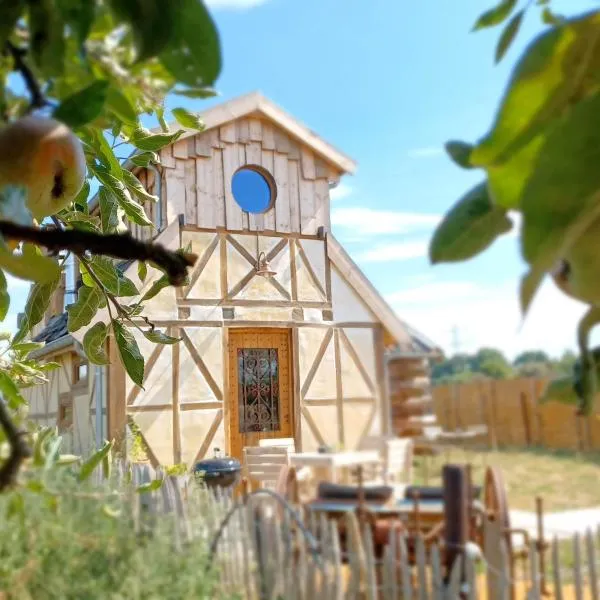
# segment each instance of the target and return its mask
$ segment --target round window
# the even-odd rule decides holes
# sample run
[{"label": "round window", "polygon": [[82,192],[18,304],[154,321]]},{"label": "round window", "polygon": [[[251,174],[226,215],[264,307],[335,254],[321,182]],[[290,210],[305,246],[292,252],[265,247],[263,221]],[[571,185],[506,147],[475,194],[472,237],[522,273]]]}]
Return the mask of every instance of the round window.
[{"label": "round window", "polygon": [[266,211],[271,207],[274,200],[275,192],[275,186],[270,175],[263,170],[256,167],[243,167],[234,174],[232,180],[232,191],[234,198],[243,211],[250,213],[262,213]]}]

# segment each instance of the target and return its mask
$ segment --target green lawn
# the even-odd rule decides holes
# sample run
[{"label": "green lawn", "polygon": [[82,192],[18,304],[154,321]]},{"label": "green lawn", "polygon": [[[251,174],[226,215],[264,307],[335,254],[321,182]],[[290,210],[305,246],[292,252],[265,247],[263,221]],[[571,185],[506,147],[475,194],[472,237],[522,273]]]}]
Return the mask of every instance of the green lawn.
[{"label": "green lawn", "polygon": [[[552,451],[537,449],[503,449],[495,452],[487,449],[466,449],[453,448],[437,457],[428,459],[428,485],[441,485],[441,469],[444,463],[462,464],[471,463],[474,483],[482,484],[486,466],[497,466],[502,469],[508,493],[510,509],[535,510],[535,496],[543,497],[545,512],[565,510],[596,506],[600,506],[600,453],[590,453],[582,454],[566,451]],[[413,480],[418,484],[426,484],[426,459],[417,456]]]}]

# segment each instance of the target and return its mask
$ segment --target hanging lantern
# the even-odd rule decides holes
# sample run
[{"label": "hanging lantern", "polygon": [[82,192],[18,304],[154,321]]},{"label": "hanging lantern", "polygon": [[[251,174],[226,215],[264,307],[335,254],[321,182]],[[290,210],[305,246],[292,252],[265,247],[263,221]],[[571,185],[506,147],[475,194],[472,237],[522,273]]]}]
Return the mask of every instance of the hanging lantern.
[{"label": "hanging lantern", "polygon": [[261,252],[258,258],[256,270],[256,274],[261,277],[270,278],[276,275],[276,271],[272,270],[264,252]]}]

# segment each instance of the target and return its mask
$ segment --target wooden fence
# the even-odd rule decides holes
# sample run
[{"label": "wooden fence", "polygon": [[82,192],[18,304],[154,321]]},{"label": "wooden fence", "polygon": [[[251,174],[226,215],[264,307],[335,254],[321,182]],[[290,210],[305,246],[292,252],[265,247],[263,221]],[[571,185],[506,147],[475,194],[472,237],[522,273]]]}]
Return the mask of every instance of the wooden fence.
[{"label": "wooden fence", "polygon": [[451,431],[473,425],[486,425],[488,430],[486,441],[490,447],[505,446],[530,446],[537,445],[553,449],[566,449],[582,451],[600,450],[600,420],[597,413],[585,418],[576,415],[575,407],[554,402],[539,405],[537,401],[548,383],[547,379],[521,378],[508,380],[486,380],[439,386],[433,389],[434,409],[438,422],[443,428]]},{"label": "wooden fence", "polygon": [[[600,532],[588,532],[582,541],[577,535],[570,541],[572,566],[567,567],[560,561],[565,542],[552,541],[547,564],[540,570],[536,541],[532,542],[525,568],[511,572],[499,522],[486,521],[484,549],[468,544],[447,578],[442,571],[443,550],[435,545],[426,548],[421,537],[417,539],[414,564],[410,564],[405,534],[391,533],[383,558],[376,558],[370,528],[361,529],[356,514],[348,514],[340,524],[325,519],[307,518],[300,508],[289,506],[273,493],[263,491],[261,495],[250,496],[245,503],[237,503],[223,494],[216,494],[186,477],[169,477],[157,491],[134,496],[145,510],[135,510],[133,514],[175,515],[173,536],[176,550],[184,552],[187,544],[204,543],[209,550],[209,566],[217,571],[216,585],[211,597],[245,600],[411,600],[440,600],[466,598],[470,600],[539,600],[550,597],[560,600],[599,600],[598,559],[600,548]],[[156,476],[150,468],[136,466],[133,470],[133,482],[140,485]],[[345,552],[340,547],[339,524],[346,532]]]}]

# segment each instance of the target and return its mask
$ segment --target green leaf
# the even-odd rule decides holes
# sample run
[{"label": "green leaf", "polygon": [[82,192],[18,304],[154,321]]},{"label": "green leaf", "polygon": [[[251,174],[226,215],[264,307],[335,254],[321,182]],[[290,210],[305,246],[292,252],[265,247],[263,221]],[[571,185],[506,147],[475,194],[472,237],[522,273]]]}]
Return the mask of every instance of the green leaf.
[{"label": "green leaf", "polygon": [[129,376],[137,386],[142,387],[144,376],[144,359],[134,338],[131,332],[118,321],[113,319],[112,325],[121,360],[124,367]]},{"label": "green leaf", "polygon": [[114,195],[105,187],[101,186],[98,191],[98,196],[101,219],[101,225],[103,233],[114,233],[125,228],[125,226],[122,221],[124,212],[120,207]]},{"label": "green leaf", "polygon": [[106,106],[118,119],[124,123],[131,125],[136,125],[138,121],[138,114],[135,106],[123,92],[113,85],[112,84],[108,90],[106,101]]},{"label": "green leaf", "polygon": [[164,482],[164,477],[159,479],[155,479],[150,482],[142,484],[136,487],[136,492],[141,494],[155,491],[161,488]]},{"label": "green leaf", "polygon": [[130,142],[140,150],[145,151],[150,151],[154,152],[158,151],[164,147],[173,143],[185,132],[180,130],[173,133],[151,134],[149,135],[139,129],[134,131],[133,135]]},{"label": "green leaf", "polygon": [[161,128],[164,133],[169,133],[170,130],[168,125],[165,119],[164,114],[165,111],[164,106],[160,106],[156,108],[155,113],[159,122],[159,124]]},{"label": "green leaf", "polygon": [[34,61],[44,76],[49,77],[61,76],[64,70],[65,44],[64,22],[56,4],[55,0],[28,0],[29,10],[29,26],[31,53]]},{"label": "green leaf", "polygon": [[6,371],[0,369],[0,391],[8,406],[13,410],[17,409],[18,407],[26,404],[25,400],[21,394],[17,386]]},{"label": "green leaf", "polygon": [[[134,283],[123,274],[112,260],[108,258],[100,256],[95,256],[89,261],[91,269],[96,276],[105,287],[107,291],[119,297],[128,297],[138,295],[138,291]],[[95,283],[93,279],[89,274],[86,266],[82,264],[81,267],[83,275],[83,281],[86,286],[94,287]]]},{"label": "green leaf", "polygon": [[98,287],[88,287],[84,285],[79,289],[77,300],[74,304],[67,306],[68,320],[68,331],[72,333],[83,327],[88,325],[92,320],[96,314],[101,304],[104,300],[103,292]]},{"label": "green leaf", "polygon": [[[133,222],[139,225],[146,226],[152,226],[153,224],[147,216],[142,206],[133,200],[128,190],[121,181],[106,171],[97,167],[93,169],[98,178],[110,191],[115,197],[115,199],[128,218]],[[122,171],[121,176],[126,179],[125,171]]]},{"label": "green leaf", "polygon": [[142,167],[147,167],[151,163],[159,164],[160,160],[157,154],[153,152],[141,152],[143,153],[136,154],[130,157],[129,161],[130,160],[134,165]]},{"label": "green leaf", "polygon": [[44,372],[57,370],[61,368],[60,364],[56,362],[47,362],[39,364],[39,366],[40,370]]},{"label": "green leaf", "polygon": [[175,35],[175,26],[178,11],[184,10],[180,2],[167,2],[156,0],[110,0],[110,5],[115,14],[123,21],[129,24],[132,30],[137,53],[136,60],[141,62],[160,54]]},{"label": "green leaf", "polygon": [[55,463],[58,466],[67,466],[82,462],[81,461],[81,457],[76,455],[68,454],[61,454],[58,458]]},{"label": "green leaf", "polygon": [[543,404],[550,402],[557,402],[571,405],[575,405],[580,401],[574,389],[574,378],[571,376],[566,376],[551,381],[546,388],[542,396],[538,399],[538,403]]},{"label": "green leaf", "polygon": [[105,479],[109,479],[111,475],[112,467],[112,456],[111,449],[103,456],[102,465],[103,475]]},{"label": "green leaf", "polygon": [[105,343],[108,333],[108,327],[102,322],[98,322],[89,329],[84,336],[83,341],[83,347],[86,355],[91,363],[98,365],[105,365],[110,364],[105,349]]},{"label": "green leaf", "polygon": [[14,344],[10,347],[13,352],[25,357],[30,353],[43,347],[44,347],[44,343],[34,342],[23,342]]},{"label": "green leaf", "polygon": [[516,36],[520,28],[525,12],[524,10],[521,10],[511,18],[507,25],[504,29],[499,39],[496,49],[495,58],[495,62],[499,63],[505,55]]},{"label": "green leaf", "polygon": [[33,327],[41,321],[50,303],[52,297],[61,279],[57,278],[47,283],[37,283],[32,286],[24,310],[24,314],[19,329],[15,335],[12,343],[17,343],[23,340]]},{"label": "green leaf", "polygon": [[86,179],[81,189],[78,193],[73,202],[76,207],[81,207],[80,210],[84,208],[87,213],[88,205],[88,198],[90,191],[90,185],[88,180]]},{"label": "green leaf", "polygon": [[471,258],[485,250],[500,235],[511,229],[512,223],[506,215],[506,211],[494,205],[490,199],[487,185],[484,181],[476,186],[458,201],[446,215],[436,229],[430,242],[429,255],[431,263],[462,261]]},{"label": "green leaf", "polygon": [[[85,129],[87,141],[94,151],[96,157],[113,176],[121,177],[122,169],[119,161],[115,155],[113,150],[101,130],[96,128],[89,127]],[[92,170],[97,177],[99,169],[93,168]],[[89,161],[88,168],[90,168]]]},{"label": "green leaf", "polygon": [[144,302],[149,300],[153,298],[159,294],[162,290],[170,285],[168,277],[165,275],[163,275],[153,283],[149,289],[145,293],[139,302]]},{"label": "green leaf", "polygon": [[61,104],[54,110],[53,117],[72,128],[77,128],[89,123],[98,117],[102,111],[107,98],[109,82],[105,80],[97,80],[84,88],[76,92],[61,102]]},{"label": "green leaf", "polygon": [[112,442],[106,442],[103,447],[90,457],[82,466],[79,473],[79,481],[83,481],[87,480],[98,466],[102,463],[104,459],[110,452],[114,443]]},{"label": "green leaf", "polygon": [[565,22],[565,18],[552,12],[549,7],[545,7],[542,12],[542,20],[545,24],[552,25],[560,25]]},{"label": "green leaf", "polygon": [[177,338],[169,336],[162,332],[157,330],[153,330],[149,331],[144,331],[143,333],[145,338],[154,343],[171,345],[179,342],[181,338]]},{"label": "green leaf", "polygon": [[143,261],[139,261],[138,264],[138,276],[141,282],[144,282],[147,276],[147,266],[145,262]]},{"label": "green leaf", "polygon": [[139,198],[143,202],[149,201],[156,202],[158,201],[158,197],[151,194],[147,191],[135,175],[127,170],[123,170],[123,180],[127,186],[130,191]]},{"label": "green leaf", "polygon": [[202,87],[198,88],[176,89],[172,91],[173,94],[190,98],[199,99],[206,99],[214,97],[218,95],[218,92],[212,88],[206,87]]},{"label": "green leaf", "polygon": [[560,121],[564,117],[566,109],[572,109],[578,101],[596,91],[600,85],[600,54],[597,50],[600,12],[594,12],[578,19],[574,19],[562,26],[553,28],[538,36],[528,48],[514,69],[491,131],[476,147],[471,154],[471,164],[486,167],[503,163],[532,143],[546,128]]},{"label": "green leaf", "polygon": [[501,0],[495,7],[487,11],[480,16],[474,26],[473,31],[479,30],[483,28],[492,27],[501,23],[510,15],[517,3],[517,0]]},{"label": "green leaf", "polygon": [[35,439],[33,450],[33,461],[34,465],[39,467],[44,466],[47,454],[46,444],[55,432],[55,428],[47,427],[40,431]]},{"label": "green leaf", "polygon": [[181,0],[177,17],[174,36],[168,46],[160,57],[161,62],[177,81],[191,87],[200,87],[212,86],[221,72],[221,54],[219,36],[215,25],[203,2],[196,0]]},{"label": "green leaf", "polygon": [[200,116],[189,111],[184,108],[175,108],[171,111],[173,115],[179,124],[183,127],[191,129],[195,129],[201,131],[205,128],[205,126]]},{"label": "green leaf", "polygon": [[466,169],[474,168],[470,161],[470,156],[474,146],[471,144],[465,142],[452,140],[445,144],[445,149],[452,160],[459,166]]},{"label": "green leaf", "polygon": [[62,14],[68,26],[75,32],[79,46],[82,47],[90,32],[94,20],[96,9],[96,2],[82,2],[78,0],[59,0],[60,8]]},{"label": "green leaf", "polygon": [[[600,213],[598,198],[600,191],[600,171],[597,167],[600,162],[600,92],[576,105],[542,140],[536,162],[531,165],[522,164],[520,168],[529,174],[519,200],[523,217],[521,244],[523,257],[530,266],[530,301],[545,273],[550,271],[559,259],[563,258],[570,262],[570,252],[574,252],[573,263],[581,262],[580,256],[590,257],[590,248],[596,250]],[[588,284],[596,288],[596,281],[579,281],[580,285]]]},{"label": "green leaf", "polygon": [[21,253],[14,253],[2,242],[0,242],[0,267],[15,277],[28,281],[34,281],[38,283],[48,283],[60,276],[60,268],[55,260],[49,257],[43,256],[38,248],[30,244],[24,244]]},{"label": "green leaf", "polygon": [[4,321],[8,312],[10,305],[10,295],[7,289],[7,281],[3,271],[0,268],[0,321]]}]

